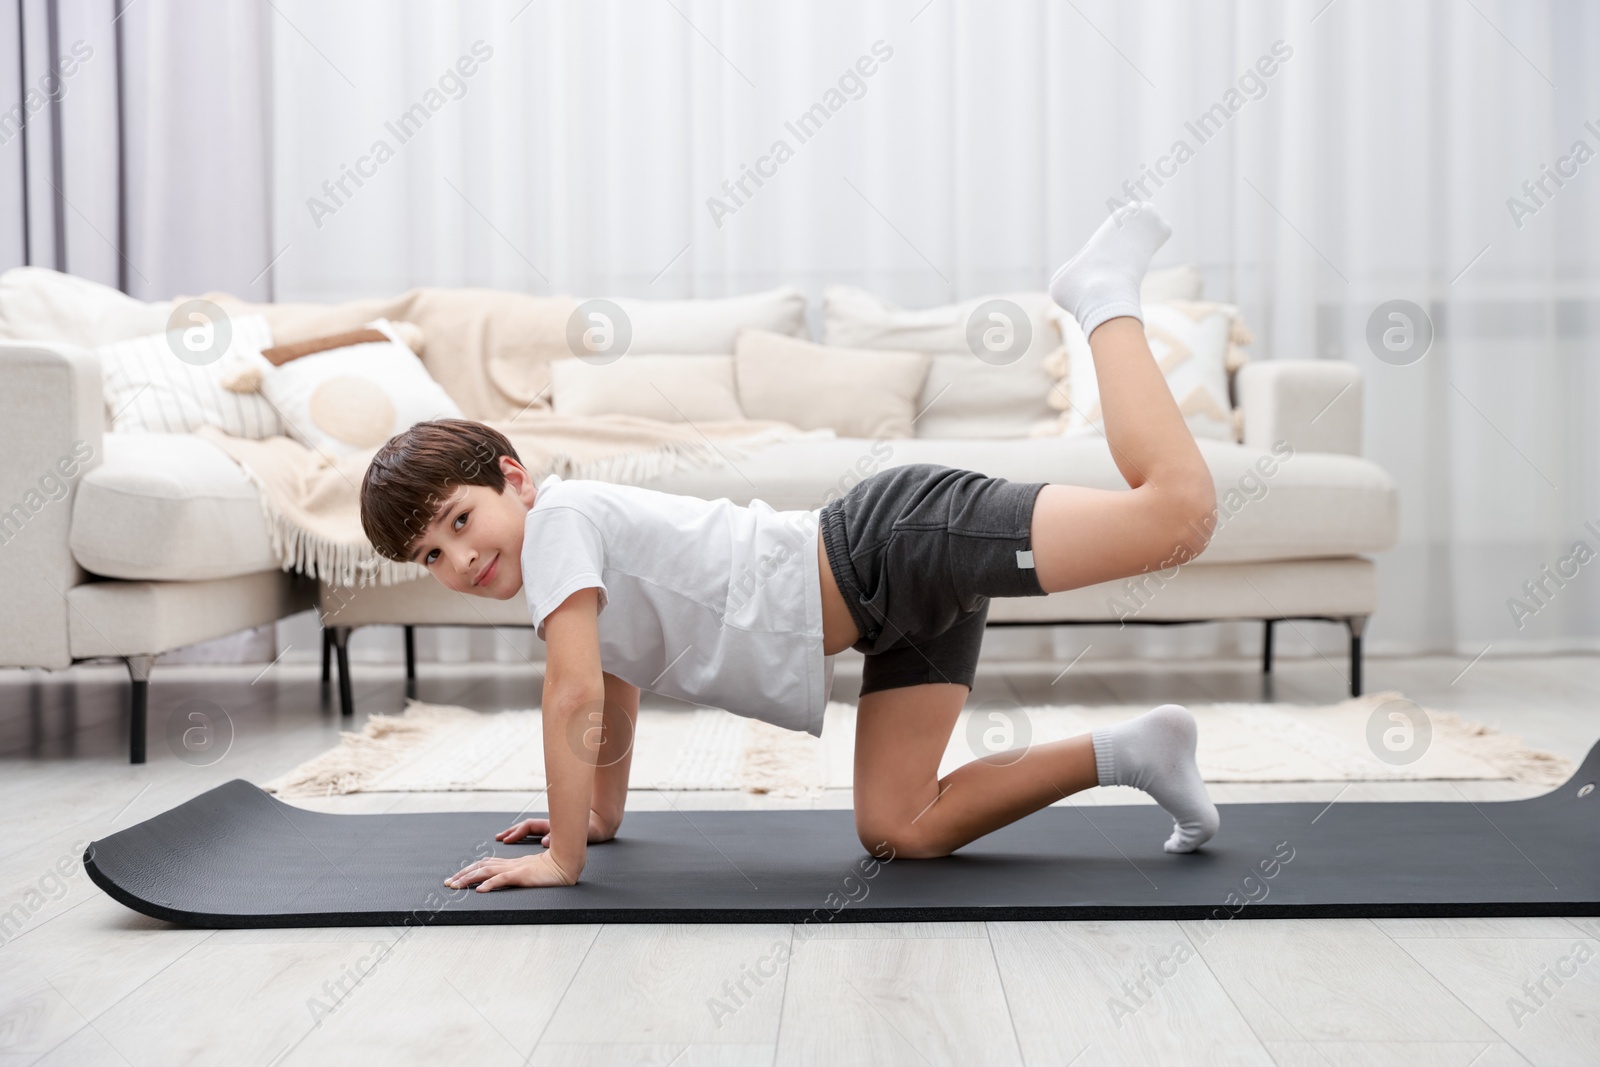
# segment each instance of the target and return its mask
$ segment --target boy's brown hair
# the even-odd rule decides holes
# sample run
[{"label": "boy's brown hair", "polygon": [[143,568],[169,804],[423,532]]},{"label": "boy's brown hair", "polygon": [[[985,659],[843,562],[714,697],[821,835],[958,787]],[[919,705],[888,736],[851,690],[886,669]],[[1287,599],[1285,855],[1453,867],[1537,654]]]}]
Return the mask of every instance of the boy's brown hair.
[{"label": "boy's brown hair", "polygon": [[441,419],[418,423],[389,439],[373,456],[359,489],[362,528],[378,553],[391,560],[406,561],[439,509],[456,488],[465,485],[485,486],[499,494],[507,483],[498,461],[503,455],[522,462],[509,440],[501,433],[481,423],[464,419]]}]

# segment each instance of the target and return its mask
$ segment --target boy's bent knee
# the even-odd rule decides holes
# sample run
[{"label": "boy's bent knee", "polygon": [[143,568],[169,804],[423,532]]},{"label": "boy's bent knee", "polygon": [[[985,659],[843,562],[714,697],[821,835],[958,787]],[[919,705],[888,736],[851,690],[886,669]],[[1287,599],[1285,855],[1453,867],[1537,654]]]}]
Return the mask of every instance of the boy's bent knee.
[{"label": "boy's bent knee", "polygon": [[1161,540],[1162,558],[1150,566],[1158,569],[1189,562],[1202,553],[1209,544],[1218,522],[1215,488],[1208,476],[1203,484],[1198,482],[1170,491],[1163,503],[1161,525],[1165,532]]},{"label": "boy's bent knee", "polygon": [[1209,544],[1218,522],[1218,507],[1214,488],[1208,480],[1202,490],[1197,490],[1185,502],[1182,509],[1186,534],[1184,545],[1194,556],[1198,556]]},{"label": "boy's bent knee", "polygon": [[934,834],[913,824],[901,826],[875,825],[858,828],[858,837],[865,849],[879,860],[898,859],[936,858],[949,855],[952,850],[936,838]]}]

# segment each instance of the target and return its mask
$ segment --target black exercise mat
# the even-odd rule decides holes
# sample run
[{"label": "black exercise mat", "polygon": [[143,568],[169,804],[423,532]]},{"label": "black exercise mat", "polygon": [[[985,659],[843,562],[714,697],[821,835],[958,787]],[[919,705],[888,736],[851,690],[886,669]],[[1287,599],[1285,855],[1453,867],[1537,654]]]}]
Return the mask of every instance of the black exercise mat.
[{"label": "black exercise mat", "polygon": [[850,810],[675,811],[629,813],[616,841],[590,846],[581,882],[574,887],[450,891],[441,884],[481,850],[521,856],[540,846],[499,844],[492,837],[516,819],[511,813],[327,814],[295,808],[238,779],[88,846],[83,861],[94,882],[128,908],[171,922],[202,927],[275,927],[517,923],[874,921],[1600,915],[1600,748],[1598,743],[1569,782],[1543,796],[1508,802],[1296,803],[1220,804],[1221,831],[1197,853],[1173,856],[1160,850],[1172,820],[1155,805],[1046,808],[940,859],[874,861],[858,840]]}]

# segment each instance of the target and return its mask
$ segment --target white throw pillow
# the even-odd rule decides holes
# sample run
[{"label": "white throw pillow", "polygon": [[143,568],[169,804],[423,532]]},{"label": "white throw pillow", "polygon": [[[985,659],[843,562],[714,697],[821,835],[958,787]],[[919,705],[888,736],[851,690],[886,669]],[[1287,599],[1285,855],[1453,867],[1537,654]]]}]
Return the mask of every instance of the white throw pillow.
[{"label": "white throw pillow", "polygon": [[[103,392],[109,429],[115,432],[189,433],[207,423],[237,437],[260,438],[283,433],[283,424],[267,399],[254,394],[232,392],[221,385],[242,369],[251,365],[270,366],[259,352],[272,344],[270,326],[261,315],[228,316],[225,324],[150,335],[103,345],[96,350],[101,362]],[[230,338],[222,356],[200,366],[180,358],[178,352],[191,352],[221,341],[216,332],[203,332],[227,329]]]},{"label": "white throw pillow", "polygon": [[862,289],[832,285],[824,290],[823,330],[825,343],[835,347],[927,352],[932,358],[928,376],[917,402],[916,436],[932,438],[1002,438],[1027,436],[1039,422],[1052,423],[1055,415],[1045,399],[1052,381],[1043,368],[1044,360],[1061,346],[1061,338],[1048,313],[1055,306],[1044,291],[991,295],[927,309],[904,309]]},{"label": "white throw pillow", "polygon": [[[745,328],[764,330],[790,336],[810,338],[805,318],[805,293],[796,285],[785,285],[770,290],[732,297],[673,300],[649,300],[619,297],[609,300],[626,314],[631,335],[626,351],[644,354],[733,354],[738,331]],[[580,313],[588,301],[579,299]]]},{"label": "white throw pillow", "polygon": [[1198,266],[1187,264],[1148,271],[1141,282],[1140,297],[1141,305],[1178,300],[1194,301],[1202,298],[1203,277]]},{"label": "white throw pillow", "polygon": [[870,439],[913,437],[915,402],[927,377],[930,358],[922,353],[837,348],[763,331],[745,330],[738,336],[736,358],[737,389],[742,410],[752,419],[776,419],[806,430],[829,428],[841,436]]},{"label": "white throw pillow", "polygon": [[432,377],[387,319],[365,324],[385,334],[387,341],[367,342],[301,356],[264,373],[259,389],[282,415],[289,436],[307,446],[337,458],[375,447],[422,420],[463,417],[461,410]]},{"label": "white throw pillow", "polygon": [[669,422],[690,422],[740,420],[745,418],[736,394],[734,356],[710,355],[631,355],[597,366],[577,357],[551,360],[551,401],[554,414],[575,416],[623,414]]},{"label": "white throw pillow", "polygon": [[120,341],[164,332],[173,307],[173,301],[142,302],[112,287],[42,267],[15,267],[0,274],[0,338],[66,342],[90,349]]},{"label": "white throw pillow", "polygon": [[[1236,346],[1249,341],[1234,305],[1189,301],[1169,301],[1143,305],[1144,323],[1147,342],[1194,436],[1231,441],[1237,439],[1227,385],[1232,365],[1244,358]],[[1092,354],[1087,339],[1074,318],[1064,311],[1058,313],[1058,324],[1066,339],[1065,352],[1051,361],[1051,369],[1062,373],[1050,396],[1051,404],[1063,412],[1058,430],[1063,436],[1094,436],[1103,432],[1104,424]]]}]

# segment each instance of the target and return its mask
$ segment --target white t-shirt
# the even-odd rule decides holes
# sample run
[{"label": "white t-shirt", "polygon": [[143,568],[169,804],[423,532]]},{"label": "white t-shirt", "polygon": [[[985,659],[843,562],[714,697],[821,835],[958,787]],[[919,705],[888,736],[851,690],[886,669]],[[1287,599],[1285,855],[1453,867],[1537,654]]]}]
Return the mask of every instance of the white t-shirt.
[{"label": "white t-shirt", "polygon": [[541,482],[526,521],[521,560],[524,589],[536,633],[543,641],[547,616],[578,589],[598,587],[601,669],[639,688],[820,736],[835,660],[824,654],[817,544],[819,510],[779,512],[758,499],[745,506],[594,480],[563,479],[552,473]]}]

